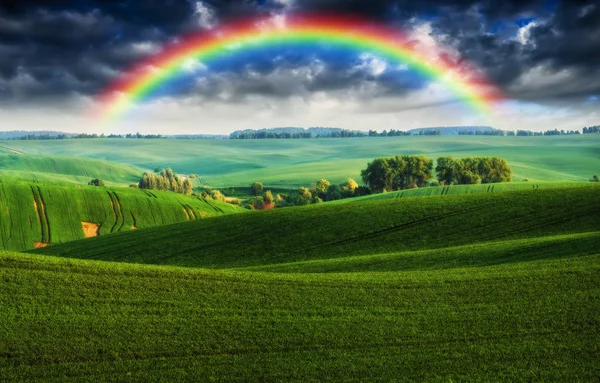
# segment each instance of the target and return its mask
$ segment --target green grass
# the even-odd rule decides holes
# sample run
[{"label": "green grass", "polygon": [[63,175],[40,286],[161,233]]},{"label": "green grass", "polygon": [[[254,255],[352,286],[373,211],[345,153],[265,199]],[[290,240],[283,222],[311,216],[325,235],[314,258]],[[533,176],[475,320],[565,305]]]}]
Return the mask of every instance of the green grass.
[{"label": "green grass", "polygon": [[600,173],[600,135],[572,136],[516,137],[454,136],[367,138],[353,139],[276,140],[138,140],[112,139],[43,141],[1,141],[0,145],[4,145],[29,154],[80,156],[104,159],[147,169],[169,167],[181,174],[197,173],[203,184],[219,188],[246,186],[255,181],[260,181],[271,187],[295,187],[308,185],[325,177],[335,183],[343,183],[349,176],[360,181],[360,170],[365,168],[367,163],[377,157],[387,157],[399,154],[424,154],[434,159],[443,155],[453,155],[458,157],[483,155],[505,157],[513,168],[515,182],[526,178],[533,182],[546,181],[586,181],[594,175]]},{"label": "green grass", "polygon": [[494,193],[510,191],[522,191],[542,189],[570,188],[581,187],[589,187],[591,182],[581,182],[565,181],[561,182],[517,182],[489,184],[459,185],[428,187],[411,189],[382,193],[334,201],[331,202],[337,204],[342,203],[372,200],[384,200],[400,198],[437,196],[454,195],[484,193]]},{"label": "green grass", "polygon": [[595,381],[600,374],[600,228],[600,186],[408,198],[319,205],[233,215],[114,234],[37,249],[34,254],[0,252],[0,329],[0,376],[9,381],[416,381]]},{"label": "green grass", "polygon": [[81,157],[72,157],[57,155],[40,155],[14,154],[0,154],[0,179],[16,179],[30,182],[48,184],[80,184],[85,185],[91,180],[97,178],[104,180],[107,185],[125,185],[138,182],[144,170],[133,166],[115,163],[104,160]]},{"label": "green grass", "polygon": [[589,185],[584,187],[473,194],[434,196],[427,198],[407,198],[339,204],[323,204],[211,218],[206,220],[96,238],[86,241],[79,241],[36,250],[41,253],[76,258],[212,268],[249,267],[295,262],[445,248],[501,240],[524,239],[600,231],[600,185]]},{"label": "green grass", "polygon": [[[600,373],[600,252],[566,252],[546,257],[521,253],[505,261],[475,266],[466,259],[440,269],[428,267],[400,271],[315,274],[283,274],[227,270],[209,270],[65,259],[0,251],[0,320],[2,331],[0,346],[0,376],[7,381],[293,381],[595,381]],[[597,233],[581,237],[597,241]],[[539,251],[551,249],[540,243]]]},{"label": "green grass", "polygon": [[148,191],[132,188],[120,188],[84,186],[66,186],[46,185],[3,180],[0,178],[0,249],[20,250],[33,249],[36,243],[56,244],[84,238],[83,221],[98,224],[100,236],[121,231],[128,231],[135,227],[139,229],[225,214],[246,211],[231,205],[163,191]]}]

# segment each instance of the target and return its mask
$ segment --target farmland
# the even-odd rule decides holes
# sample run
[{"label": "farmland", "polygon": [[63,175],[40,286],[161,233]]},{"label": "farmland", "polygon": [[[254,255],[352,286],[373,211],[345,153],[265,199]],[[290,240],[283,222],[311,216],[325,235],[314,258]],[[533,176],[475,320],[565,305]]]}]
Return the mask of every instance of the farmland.
[{"label": "farmland", "polygon": [[255,181],[260,181],[271,187],[295,187],[308,185],[322,178],[326,178],[335,183],[344,182],[349,176],[360,182],[360,172],[372,158],[406,154],[423,154],[432,158],[449,155],[460,157],[485,155],[506,158],[513,170],[513,180],[548,181],[586,181],[593,175],[600,172],[600,135],[518,137],[470,136],[429,136],[341,139],[255,140],[156,140],[100,139],[42,141],[0,141],[1,145],[29,154],[75,156],[102,159],[146,169],[171,167],[175,171],[182,174],[197,173],[201,178],[203,184],[219,188],[227,187],[246,186]]},{"label": "farmland", "polygon": [[[339,204],[325,204],[219,217],[205,220],[73,242],[37,250],[41,253],[76,258],[211,268],[250,267],[284,263],[356,256],[364,256],[453,247],[500,240],[513,240],[600,231],[600,225],[597,218],[600,211],[600,186],[591,185],[587,187],[553,189],[451,196],[434,196],[427,198],[407,198]],[[193,236],[197,241],[184,241]]]},{"label": "farmland", "polygon": [[86,184],[92,179],[96,178],[103,179],[108,185],[124,185],[138,181],[143,171],[139,168],[124,164],[120,164],[98,159],[93,159],[81,157],[57,156],[20,154],[0,154],[0,178],[10,178],[37,183],[65,185],[70,184]]},{"label": "farmland", "polygon": [[[228,204],[162,191],[148,191],[131,188],[100,188],[88,186],[61,186],[46,184],[20,182],[10,179],[4,181],[0,180],[0,238],[3,249],[16,250],[23,250],[85,238],[87,236],[104,235],[120,231],[164,225],[176,222],[199,219],[222,214],[228,214],[245,210]],[[85,228],[92,231],[86,235]]]},{"label": "farmland", "polygon": [[[575,137],[402,137],[391,139],[344,139],[240,141],[194,140],[119,140],[5,141],[0,172],[0,308],[0,381],[393,381],[593,381],[600,373],[600,186],[587,180],[599,171],[598,140]],[[228,204],[169,192],[126,187],[148,169],[171,167],[180,174],[199,173],[197,184],[216,185],[231,195],[246,197],[250,181],[261,181],[276,193],[325,178],[339,183],[358,174],[372,158],[405,153],[438,156],[496,155],[506,157],[513,168],[515,183],[426,187],[317,204],[253,212]],[[87,186],[90,178],[104,178],[108,187]]]},{"label": "farmland", "polygon": [[584,187],[409,198],[322,205],[231,215],[71,242],[34,251],[62,255],[58,258],[44,255],[0,252],[0,276],[2,280],[0,321],[5,332],[5,348],[0,355],[0,374],[7,379],[44,381],[197,380],[265,381],[414,380],[450,381],[473,380],[535,380],[590,381],[599,375],[600,237],[598,222],[599,187]]}]

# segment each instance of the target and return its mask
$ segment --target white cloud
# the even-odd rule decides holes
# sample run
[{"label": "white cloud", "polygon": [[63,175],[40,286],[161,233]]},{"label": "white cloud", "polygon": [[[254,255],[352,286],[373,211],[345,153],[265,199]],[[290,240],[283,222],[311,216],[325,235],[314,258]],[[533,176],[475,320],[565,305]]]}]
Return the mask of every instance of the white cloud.
[{"label": "white cloud", "polygon": [[197,17],[198,24],[201,28],[208,29],[212,29],[216,24],[216,16],[214,10],[201,1],[196,1],[194,9],[194,13]]}]

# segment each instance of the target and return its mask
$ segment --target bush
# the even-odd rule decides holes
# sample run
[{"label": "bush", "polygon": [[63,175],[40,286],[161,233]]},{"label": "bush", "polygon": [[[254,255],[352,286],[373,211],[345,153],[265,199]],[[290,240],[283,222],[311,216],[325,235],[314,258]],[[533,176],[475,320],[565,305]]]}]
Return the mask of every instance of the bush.
[{"label": "bush", "polygon": [[133,183],[128,186],[131,188],[137,188],[140,186],[136,183]]},{"label": "bush", "polygon": [[100,179],[93,179],[87,184],[90,185],[95,186],[104,187],[105,185],[104,181]]}]

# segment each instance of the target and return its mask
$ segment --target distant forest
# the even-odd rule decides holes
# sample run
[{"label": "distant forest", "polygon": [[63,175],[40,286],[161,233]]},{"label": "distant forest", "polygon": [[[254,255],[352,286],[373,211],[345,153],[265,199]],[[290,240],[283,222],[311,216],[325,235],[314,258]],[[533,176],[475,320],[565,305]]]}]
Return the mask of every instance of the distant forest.
[{"label": "distant forest", "polygon": [[554,136],[588,134],[600,134],[600,125],[585,127],[581,130],[561,130],[555,129],[538,132],[527,130],[506,131],[486,126],[455,126],[422,128],[407,130],[384,130],[380,132],[373,130],[364,131],[325,127],[312,127],[307,129],[294,127],[235,131],[228,136],[206,134],[172,135],[131,133],[123,134],[111,134],[81,133],[77,134],[49,131],[36,132],[18,131],[8,131],[0,132],[0,140],[44,140],[116,138],[123,139],[307,139],[330,138],[377,137],[421,136],[463,135],[486,136]]}]

